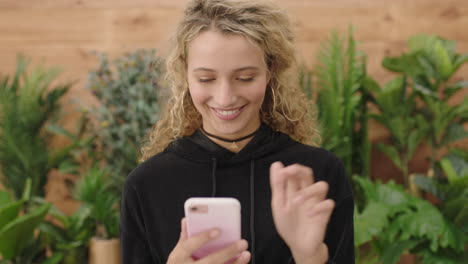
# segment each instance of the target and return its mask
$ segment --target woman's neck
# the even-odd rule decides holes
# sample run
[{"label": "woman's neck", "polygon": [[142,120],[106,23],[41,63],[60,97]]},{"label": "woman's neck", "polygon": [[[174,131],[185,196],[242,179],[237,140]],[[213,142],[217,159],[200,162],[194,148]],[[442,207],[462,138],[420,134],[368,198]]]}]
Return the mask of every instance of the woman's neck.
[{"label": "woman's neck", "polygon": [[247,145],[255,136],[260,129],[260,125],[256,130],[239,138],[234,139],[230,139],[219,136],[208,132],[201,127],[201,132],[211,140],[217,144],[228,150],[232,152],[237,153]]},{"label": "woman's neck", "polygon": [[224,148],[232,152],[237,153],[241,150],[252,140],[254,136],[251,137],[244,140],[233,143],[226,142],[209,136],[206,137],[208,137],[214,142]]}]

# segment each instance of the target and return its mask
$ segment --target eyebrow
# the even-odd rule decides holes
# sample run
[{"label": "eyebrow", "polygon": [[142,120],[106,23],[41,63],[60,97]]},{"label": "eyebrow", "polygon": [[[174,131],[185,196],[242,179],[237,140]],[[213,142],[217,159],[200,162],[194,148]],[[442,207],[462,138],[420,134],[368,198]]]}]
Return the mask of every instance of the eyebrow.
[{"label": "eyebrow", "polygon": [[[247,67],[242,67],[234,70],[234,72],[237,72],[245,70],[257,70],[261,69],[259,67],[251,66],[245,66]],[[215,71],[215,70],[207,68],[201,67],[194,69],[193,72],[202,71],[216,72]]]}]

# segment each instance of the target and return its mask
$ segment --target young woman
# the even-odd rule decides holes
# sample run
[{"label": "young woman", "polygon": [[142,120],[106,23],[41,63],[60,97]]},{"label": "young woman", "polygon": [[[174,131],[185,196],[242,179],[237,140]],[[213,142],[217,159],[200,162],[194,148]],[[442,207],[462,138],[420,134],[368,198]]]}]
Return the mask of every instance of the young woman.
[{"label": "young woman", "polygon": [[[124,264],[156,263],[180,264],[184,263],[221,264],[238,255],[235,263],[281,264],[354,263],[353,214],[354,203],[351,188],[341,163],[334,155],[323,149],[314,146],[319,139],[310,105],[298,87],[293,35],[285,12],[269,2],[251,1],[197,0],[190,3],[175,35],[173,48],[167,60],[167,76],[172,88],[172,95],[166,112],[150,133],[148,143],[142,148],[143,162],[129,176],[124,188],[121,210],[121,228],[122,258]],[[194,260],[191,255],[195,250],[216,237],[216,231],[212,230],[187,238],[183,206],[186,198],[207,197],[234,197],[241,202],[242,240],[199,260]]]}]

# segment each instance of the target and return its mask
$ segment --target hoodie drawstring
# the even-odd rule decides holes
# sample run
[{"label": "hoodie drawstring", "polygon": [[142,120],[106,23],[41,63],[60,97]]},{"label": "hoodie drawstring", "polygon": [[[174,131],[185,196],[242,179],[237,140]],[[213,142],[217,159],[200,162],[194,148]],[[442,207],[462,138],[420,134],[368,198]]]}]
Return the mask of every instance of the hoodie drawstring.
[{"label": "hoodie drawstring", "polygon": [[255,264],[255,198],[254,171],[254,161],[252,158],[251,162],[250,171],[250,201],[251,203],[250,207],[251,211],[250,220],[251,240],[251,253],[252,255],[251,260],[251,264]]},{"label": "hoodie drawstring", "polygon": [[[250,244],[251,252],[251,264],[255,264],[255,208],[255,190],[254,173],[255,169],[254,165],[254,161],[252,158],[250,165],[250,211],[251,209],[250,216],[250,225],[251,235],[250,240],[251,240]],[[212,158],[213,163],[212,164],[212,192],[211,197],[215,197],[216,195],[216,178],[217,162],[216,158]]]},{"label": "hoodie drawstring", "polygon": [[213,163],[212,170],[212,192],[211,197],[215,197],[216,193],[216,176],[217,162],[216,158],[212,158]]}]

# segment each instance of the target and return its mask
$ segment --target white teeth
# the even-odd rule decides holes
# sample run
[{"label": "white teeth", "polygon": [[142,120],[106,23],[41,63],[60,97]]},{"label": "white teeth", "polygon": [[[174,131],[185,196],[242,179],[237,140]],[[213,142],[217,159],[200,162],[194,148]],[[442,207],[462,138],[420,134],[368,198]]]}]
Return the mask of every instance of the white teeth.
[{"label": "white teeth", "polygon": [[217,110],[215,111],[222,115],[227,116],[231,115],[240,111],[240,109],[236,109],[236,110],[227,111]]}]

